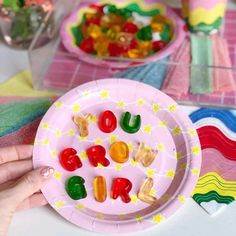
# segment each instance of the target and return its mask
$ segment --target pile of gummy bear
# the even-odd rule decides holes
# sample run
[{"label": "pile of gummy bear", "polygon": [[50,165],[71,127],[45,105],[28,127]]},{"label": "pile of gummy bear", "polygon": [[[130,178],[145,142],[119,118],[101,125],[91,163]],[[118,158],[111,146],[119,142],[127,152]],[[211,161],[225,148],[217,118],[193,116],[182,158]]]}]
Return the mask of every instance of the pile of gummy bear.
[{"label": "pile of gummy bear", "polygon": [[137,4],[131,4],[123,8],[118,8],[114,5],[109,4],[103,5],[97,5],[93,4],[88,7],[94,11],[92,12],[86,12],[82,17],[82,21],[78,26],[70,28],[72,32],[76,44],[80,49],[89,54],[95,55],[99,57],[121,57],[133,59],[140,58],[144,58],[154,54],[166,47],[173,38],[173,22],[165,16],[161,14],[160,10],[143,11]]}]

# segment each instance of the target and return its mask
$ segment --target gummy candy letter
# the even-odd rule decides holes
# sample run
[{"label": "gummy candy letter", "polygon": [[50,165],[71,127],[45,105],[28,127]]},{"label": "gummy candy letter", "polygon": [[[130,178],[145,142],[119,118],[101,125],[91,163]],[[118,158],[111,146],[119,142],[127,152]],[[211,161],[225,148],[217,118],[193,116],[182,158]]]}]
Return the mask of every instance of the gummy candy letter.
[{"label": "gummy candy letter", "polygon": [[131,122],[130,123],[131,117],[131,116],[130,112],[125,112],[127,113],[123,113],[120,121],[121,128],[126,132],[129,133],[134,133],[138,132],[141,126],[141,116],[139,115],[137,115],[133,117],[133,121]]},{"label": "gummy candy letter", "polygon": [[95,145],[87,149],[87,155],[90,162],[94,167],[97,167],[99,163],[100,164],[104,166],[108,166],[110,164],[109,160],[105,158],[106,152],[105,148],[103,146],[99,145]]},{"label": "gummy candy letter", "polygon": [[142,185],[138,193],[138,198],[142,201],[147,203],[152,204],[157,200],[154,196],[150,195],[150,192],[153,186],[153,179],[151,178],[147,178]]},{"label": "gummy candy letter", "polygon": [[78,176],[73,176],[68,179],[66,183],[66,191],[69,196],[74,200],[77,200],[82,199],[87,197],[87,193],[84,185],[85,181],[82,177]]},{"label": "gummy candy letter", "polygon": [[105,133],[110,133],[114,131],[116,129],[117,125],[117,120],[113,112],[108,110],[100,114],[99,119],[98,125],[100,130],[104,132]]},{"label": "gummy candy letter", "polygon": [[102,176],[96,176],[94,179],[93,183],[94,189],[94,193],[95,199],[99,202],[104,202],[106,200],[107,196],[107,192],[106,181],[104,177]]},{"label": "gummy candy letter", "polygon": [[67,148],[63,150],[60,155],[60,163],[64,169],[66,169],[68,171],[73,171],[77,169],[82,167],[82,163],[80,159],[77,154],[77,151],[75,149],[71,148]]},{"label": "gummy candy letter", "polygon": [[112,199],[116,199],[120,196],[122,201],[126,203],[129,203],[131,200],[129,194],[130,191],[132,187],[132,184],[128,179],[124,178],[116,178],[112,180],[114,181],[113,182],[111,192],[111,197]]}]

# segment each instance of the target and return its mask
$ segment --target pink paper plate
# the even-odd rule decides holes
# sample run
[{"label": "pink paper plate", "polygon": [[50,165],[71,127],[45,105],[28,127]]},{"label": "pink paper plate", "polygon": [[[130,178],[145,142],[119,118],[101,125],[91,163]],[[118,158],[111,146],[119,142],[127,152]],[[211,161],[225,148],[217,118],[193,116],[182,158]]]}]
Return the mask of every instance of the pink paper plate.
[{"label": "pink paper plate", "polygon": [[81,50],[75,43],[74,37],[71,32],[71,28],[77,26],[81,22],[83,13],[89,10],[87,9],[92,3],[101,4],[111,3],[111,1],[107,0],[92,0],[90,1],[82,1],[79,6],[70,16],[66,18],[62,25],[60,33],[62,42],[65,47],[68,51],[77,55],[79,59],[91,64],[107,67],[116,68],[125,68],[138,66],[149,63],[154,62],[171,54],[180,46],[184,39],[186,35],[185,27],[185,22],[167,6],[154,0],[144,0],[140,1],[134,0],[128,0],[124,1],[118,0],[112,1],[112,4],[114,4],[119,7],[124,7],[132,3],[138,3],[143,9],[148,10],[159,9],[161,13],[171,19],[173,23],[174,27],[174,34],[173,38],[166,47],[162,50],[151,56],[141,59],[116,58],[112,59],[99,59],[99,58],[86,53]]},{"label": "pink paper plate", "polygon": [[[36,137],[33,156],[34,168],[46,165],[53,166],[55,170],[54,176],[41,190],[53,208],[67,220],[79,226],[88,230],[103,233],[124,233],[142,230],[160,223],[175,213],[190,196],[198,179],[201,162],[201,150],[197,134],[189,118],[170,97],[150,86],[135,81],[120,79],[106,79],[87,83],[72,90],[55,102],[41,121]],[[136,134],[127,134],[118,126],[112,134],[106,134],[100,131],[95,118],[89,127],[89,135],[86,139],[79,137],[76,125],[71,121],[74,114],[84,115],[90,113],[97,117],[105,110],[113,111],[119,122],[122,112],[129,111],[133,115],[140,114],[142,119],[141,129]],[[110,197],[110,193],[112,178],[121,177],[127,178],[132,182],[133,186],[130,193],[131,203],[124,203],[119,199],[113,201]],[[63,169],[59,162],[58,154],[66,147],[72,147],[77,150],[83,163],[83,167],[73,172],[69,172]],[[84,199],[76,201],[71,199],[65,191],[65,183],[68,178],[75,175],[84,177],[88,196]],[[107,151],[107,157],[111,164],[107,167],[92,167],[85,153],[86,149],[96,143],[103,145]],[[138,142],[143,142],[151,148],[158,149],[158,154],[151,166],[147,168],[138,163],[134,162],[133,158],[138,146]],[[123,164],[115,163],[109,156],[108,148],[115,140],[122,140],[128,144],[130,150],[129,161]],[[137,194],[141,184],[147,176],[154,178],[154,185],[151,192],[158,200],[159,205],[150,205],[139,200]],[[108,196],[104,203],[99,203],[94,199],[93,190],[93,178],[98,175],[106,177]]]}]

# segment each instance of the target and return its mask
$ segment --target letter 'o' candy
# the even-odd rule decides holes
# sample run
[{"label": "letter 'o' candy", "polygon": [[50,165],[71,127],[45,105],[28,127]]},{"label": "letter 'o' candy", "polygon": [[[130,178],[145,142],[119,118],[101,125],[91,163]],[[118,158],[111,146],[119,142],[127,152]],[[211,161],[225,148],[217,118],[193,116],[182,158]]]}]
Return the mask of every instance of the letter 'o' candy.
[{"label": "letter 'o' candy", "polygon": [[84,185],[85,181],[82,177],[78,176],[74,176],[72,177],[71,177],[67,180],[65,189],[66,189],[67,194],[74,200],[77,200],[82,199],[87,197],[87,193]]},{"label": "letter 'o' candy", "polygon": [[129,149],[127,144],[123,142],[120,141],[118,142],[113,143],[110,147],[109,152],[110,155],[113,160],[119,163],[123,163],[127,161],[129,157]]},{"label": "letter 'o' candy", "polygon": [[104,166],[108,166],[110,164],[109,160],[105,157],[106,153],[106,151],[104,147],[100,145],[96,145],[87,149],[87,155],[90,162],[94,167],[97,167],[99,163],[100,164]]},{"label": "letter 'o' candy", "polygon": [[102,176],[96,176],[94,179],[93,183],[94,189],[94,193],[95,199],[99,202],[104,202],[106,200],[107,196],[107,192],[106,181],[104,177]]},{"label": "letter 'o' candy", "polygon": [[75,149],[71,148],[66,148],[61,152],[59,160],[60,160],[60,165],[61,163],[62,167],[68,171],[73,171],[77,169],[82,167],[82,163],[80,159],[77,154],[77,151]]},{"label": "letter 'o' candy", "polygon": [[123,113],[120,121],[121,128],[126,132],[129,133],[134,133],[138,132],[141,126],[141,116],[139,115],[134,116],[133,118],[133,122],[130,122],[131,118],[131,116],[130,112],[125,112],[127,113]]},{"label": "letter 'o' candy", "polygon": [[100,114],[98,123],[99,129],[105,133],[110,133],[114,131],[117,127],[117,121],[116,117],[112,111],[106,110],[108,111],[105,111]]},{"label": "letter 'o' candy", "polygon": [[124,178],[114,178],[113,181],[111,191],[111,198],[114,199],[118,199],[116,198],[121,197],[121,200],[126,203],[129,203],[131,200],[129,193],[132,188],[132,184],[128,179]]}]

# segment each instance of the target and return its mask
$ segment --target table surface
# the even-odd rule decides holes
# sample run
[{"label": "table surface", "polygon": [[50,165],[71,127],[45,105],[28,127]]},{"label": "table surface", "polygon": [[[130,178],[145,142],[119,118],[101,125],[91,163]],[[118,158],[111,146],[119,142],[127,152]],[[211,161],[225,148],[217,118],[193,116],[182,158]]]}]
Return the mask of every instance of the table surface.
[{"label": "table surface", "polygon": [[[157,226],[143,232],[135,233],[136,236],[144,236],[147,232],[150,236],[154,235],[169,236],[177,235],[186,236],[203,236],[212,235],[216,236],[229,235],[236,235],[236,228],[235,224],[236,214],[236,202],[226,207],[228,209],[225,209],[214,216],[209,216],[197,203],[190,199],[177,213],[165,222]],[[22,212],[16,213],[12,222],[9,232],[9,236],[32,236],[30,235],[38,236],[47,235],[54,236],[73,235],[94,236],[99,234],[92,233],[79,228],[71,224],[61,217],[50,207],[46,206],[41,208],[33,209]],[[7,47],[0,42],[0,83],[22,70],[29,68],[29,64],[26,52],[22,51],[13,50]],[[192,107],[182,107],[187,112],[191,112]],[[172,0],[168,2],[173,2]]]}]

